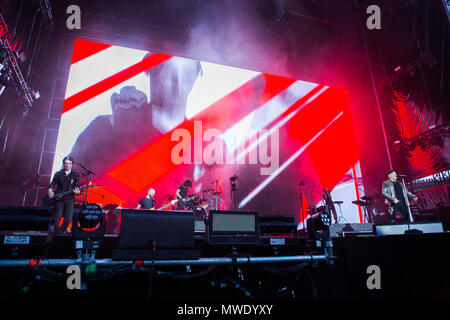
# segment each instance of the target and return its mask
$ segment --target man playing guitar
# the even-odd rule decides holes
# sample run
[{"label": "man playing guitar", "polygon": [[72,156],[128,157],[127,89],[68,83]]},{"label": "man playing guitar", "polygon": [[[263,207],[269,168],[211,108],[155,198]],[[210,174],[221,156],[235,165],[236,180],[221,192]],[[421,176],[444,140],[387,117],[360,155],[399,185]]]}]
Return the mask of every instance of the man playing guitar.
[{"label": "man playing guitar", "polygon": [[138,204],[137,209],[149,209],[154,210],[155,208],[155,201],[154,199],[155,191],[152,187],[151,189],[149,189],[147,196],[141,199],[140,200]]},{"label": "man playing guitar", "polygon": [[[78,194],[80,194],[79,185],[79,174],[72,170],[74,159],[67,155],[63,160],[63,164],[64,168],[61,170],[56,172],[48,189],[48,196],[52,199],[55,195],[55,193],[61,193],[69,191],[73,191],[74,192],[66,195],[60,200],[55,201],[55,217],[54,222],[55,232],[60,233],[67,233],[67,228],[71,222],[73,217],[74,201],[74,197],[73,193]],[[59,223],[62,216],[64,211],[64,221],[59,229]]]},{"label": "man playing guitar", "polygon": [[405,198],[403,193],[407,194],[407,197],[417,201],[418,199],[416,196],[407,190],[404,190],[404,185],[397,180],[397,174],[395,170],[390,170],[387,174],[389,180],[384,181],[382,187],[382,193],[385,198],[389,204],[389,223],[396,223],[396,215],[399,211],[407,220],[411,222],[409,216]]},{"label": "man playing guitar", "polygon": [[180,185],[176,192],[177,199],[178,201],[176,210],[184,210],[188,209],[192,206],[191,205],[187,198],[188,194],[188,188],[192,187],[192,182],[189,180],[185,180],[182,185]]}]

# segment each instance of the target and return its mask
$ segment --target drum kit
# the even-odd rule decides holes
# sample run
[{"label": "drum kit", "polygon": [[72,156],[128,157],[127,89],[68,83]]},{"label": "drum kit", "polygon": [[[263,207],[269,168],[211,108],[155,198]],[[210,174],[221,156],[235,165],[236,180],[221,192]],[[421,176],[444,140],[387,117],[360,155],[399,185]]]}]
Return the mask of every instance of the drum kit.
[{"label": "drum kit", "polygon": [[[195,194],[189,194],[188,197],[192,198],[190,206],[195,213],[199,213],[201,217],[206,218],[208,215],[209,210],[219,210],[219,202],[223,201],[219,196],[223,193],[212,189],[207,189],[202,191],[203,195]],[[165,194],[164,205],[169,203],[176,199],[176,196],[171,194]],[[167,207],[167,210],[176,210],[177,205],[178,204],[174,203]],[[211,197],[206,197],[209,195]]]}]

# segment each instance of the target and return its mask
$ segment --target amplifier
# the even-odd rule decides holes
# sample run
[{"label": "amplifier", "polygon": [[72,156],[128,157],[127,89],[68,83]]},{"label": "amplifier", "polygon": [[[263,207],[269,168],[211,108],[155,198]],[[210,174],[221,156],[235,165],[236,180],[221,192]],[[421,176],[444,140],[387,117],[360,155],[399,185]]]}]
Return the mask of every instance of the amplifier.
[{"label": "amplifier", "polygon": [[260,244],[260,233],[257,215],[255,212],[239,211],[227,211],[211,210],[209,214],[207,234],[208,243],[214,245],[255,245]]},{"label": "amplifier", "polygon": [[281,246],[284,245],[297,245],[297,224],[293,215],[263,215],[259,214],[258,217],[260,231],[261,243],[263,245]]},{"label": "amplifier", "polygon": [[48,231],[51,222],[52,216],[52,208],[46,207],[32,207],[0,206],[0,230],[11,231],[11,230],[18,231]]}]

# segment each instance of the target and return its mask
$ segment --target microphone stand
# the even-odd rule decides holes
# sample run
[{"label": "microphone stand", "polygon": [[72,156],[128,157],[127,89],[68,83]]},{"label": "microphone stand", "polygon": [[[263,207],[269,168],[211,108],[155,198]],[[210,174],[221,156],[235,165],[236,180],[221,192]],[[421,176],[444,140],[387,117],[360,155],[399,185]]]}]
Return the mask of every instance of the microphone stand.
[{"label": "microphone stand", "polygon": [[215,210],[218,210],[218,200],[219,198],[217,194],[218,190],[218,179],[216,179],[210,184],[215,184],[215,191],[216,195],[212,194],[210,193],[212,192],[209,192],[207,193],[214,197],[215,203]]},{"label": "microphone stand", "polygon": [[303,205],[303,194],[302,185],[303,185],[300,181],[299,185],[300,189],[300,205],[301,215],[302,219],[303,229],[305,229],[305,221]]},{"label": "microphone stand", "polygon": [[404,181],[404,177],[402,177],[402,189],[409,217],[408,221],[407,222],[408,230],[404,232],[406,233],[404,234],[414,234],[423,233],[422,231],[415,229],[410,229],[410,223],[412,223],[414,222],[410,206],[406,186]]},{"label": "microphone stand", "polygon": [[402,188],[403,194],[405,201],[409,217],[409,220],[410,222],[414,222],[412,215],[410,206],[409,201],[408,194],[407,194],[405,182],[403,176],[402,179],[402,184],[403,184]]},{"label": "microphone stand", "polygon": [[238,210],[237,209],[236,200],[236,194],[235,194],[237,189],[236,186],[235,180],[231,180],[230,178],[231,190],[231,200],[234,205],[234,211]]},{"label": "microphone stand", "polygon": [[[90,176],[91,174],[96,175],[96,173],[83,165],[80,163],[75,163],[82,168],[87,171],[87,186],[89,186],[90,178]],[[86,194],[84,204],[85,206],[87,203],[87,199],[89,188],[86,188]]]}]

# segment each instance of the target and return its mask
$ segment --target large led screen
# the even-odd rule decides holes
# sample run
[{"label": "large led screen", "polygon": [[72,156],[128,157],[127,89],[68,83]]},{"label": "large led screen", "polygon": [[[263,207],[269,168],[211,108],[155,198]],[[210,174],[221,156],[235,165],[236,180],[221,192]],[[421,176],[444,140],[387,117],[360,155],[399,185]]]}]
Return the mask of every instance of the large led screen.
[{"label": "large led screen", "polygon": [[[180,183],[189,178],[194,184],[189,193],[197,193],[211,208],[247,210],[275,214],[294,214],[300,218],[301,202],[305,211],[309,207],[320,205],[324,188],[332,191],[333,200],[343,201],[343,207],[338,208],[338,214],[348,222],[360,222],[362,213],[352,202],[362,196],[362,185],[353,124],[346,90],[265,73],[159,53],[81,40],[75,40],[59,130],[52,174],[61,168],[61,161],[67,154],[96,174],[90,175],[90,182],[102,186],[88,190],[88,201],[104,205],[110,203],[133,208],[151,187],[156,190],[156,207],[162,207],[175,193]],[[84,184],[87,178],[86,170],[75,164],[74,169],[83,175]]]}]

